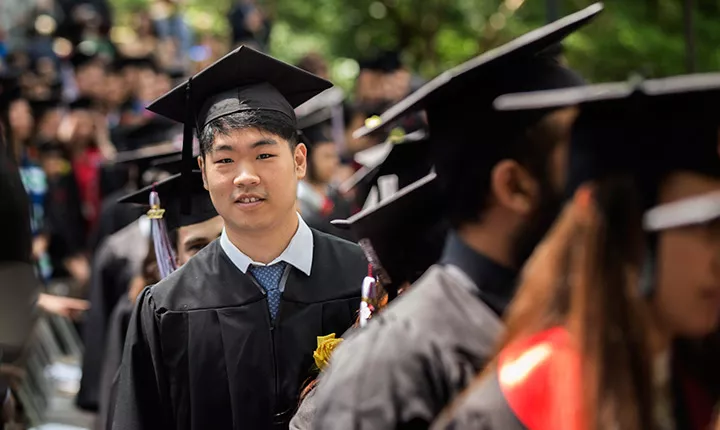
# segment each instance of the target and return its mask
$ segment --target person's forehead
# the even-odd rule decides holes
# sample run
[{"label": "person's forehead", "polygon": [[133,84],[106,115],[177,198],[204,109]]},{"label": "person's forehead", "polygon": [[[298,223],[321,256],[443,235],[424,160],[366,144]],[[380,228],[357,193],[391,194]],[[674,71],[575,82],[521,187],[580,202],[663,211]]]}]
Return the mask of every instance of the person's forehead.
[{"label": "person's forehead", "polygon": [[279,144],[284,143],[288,141],[276,134],[256,127],[245,127],[233,129],[226,133],[216,133],[212,141],[212,148],[225,147],[222,149],[242,149],[246,147],[251,146],[259,142],[268,141],[272,141]]},{"label": "person's forehead", "polygon": [[669,203],[678,200],[720,190],[720,178],[716,178],[701,174],[688,171],[679,171],[670,174],[661,182],[658,197],[659,203]]}]

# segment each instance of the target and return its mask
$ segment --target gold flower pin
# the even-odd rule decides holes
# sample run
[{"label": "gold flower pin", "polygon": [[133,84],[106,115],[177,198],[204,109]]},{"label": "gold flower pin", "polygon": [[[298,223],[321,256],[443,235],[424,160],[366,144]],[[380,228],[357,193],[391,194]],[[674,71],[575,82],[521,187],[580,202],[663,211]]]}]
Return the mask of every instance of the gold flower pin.
[{"label": "gold flower pin", "polygon": [[333,351],[343,340],[342,338],[336,338],[336,333],[332,333],[325,336],[317,336],[317,342],[318,346],[313,355],[314,360],[317,367],[322,370],[327,366]]}]

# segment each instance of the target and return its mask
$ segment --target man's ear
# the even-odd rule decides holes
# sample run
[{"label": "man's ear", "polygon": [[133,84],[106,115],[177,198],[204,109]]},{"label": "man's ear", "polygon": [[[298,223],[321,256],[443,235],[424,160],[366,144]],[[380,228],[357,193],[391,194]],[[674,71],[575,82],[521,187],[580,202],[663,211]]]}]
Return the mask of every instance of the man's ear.
[{"label": "man's ear", "polygon": [[296,172],[296,176],[298,180],[302,179],[306,176],[307,164],[307,147],[302,143],[298,143],[295,148],[294,155],[295,166]]},{"label": "man's ear", "polygon": [[509,209],[521,215],[527,215],[532,212],[537,203],[540,190],[537,182],[524,167],[520,165],[517,161],[507,159],[501,161],[494,166],[491,172],[490,180],[491,182],[490,186],[493,197],[500,205]]},{"label": "man's ear", "polygon": [[202,181],[203,179],[203,185],[206,190],[208,190],[207,180],[206,176],[205,165],[204,155],[201,155],[197,157],[197,161],[201,171]]}]

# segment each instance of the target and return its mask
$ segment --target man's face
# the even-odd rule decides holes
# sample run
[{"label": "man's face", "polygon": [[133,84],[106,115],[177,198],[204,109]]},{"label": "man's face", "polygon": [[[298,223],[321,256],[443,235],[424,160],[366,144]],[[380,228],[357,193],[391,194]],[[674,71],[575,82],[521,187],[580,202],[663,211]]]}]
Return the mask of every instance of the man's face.
[{"label": "man's face", "polygon": [[306,147],[300,144],[292,151],[288,142],[279,136],[254,128],[246,128],[233,131],[227,135],[217,135],[214,140],[210,149],[204,156],[199,157],[205,187],[209,192],[217,212],[222,216],[229,231],[257,234],[271,230],[288,222],[295,222],[297,182],[305,176],[306,166]]},{"label": "man's face", "polygon": [[551,145],[550,153],[546,155],[545,172],[540,172],[535,179],[539,191],[538,196],[535,200],[534,210],[518,230],[513,241],[513,260],[518,267],[527,260],[536,246],[543,238],[559,213],[563,204],[563,193],[566,181],[567,162],[571,127],[577,113],[575,109],[564,109],[552,113],[544,120],[548,122],[548,128],[552,130]]},{"label": "man's face", "polygon": [[[715,221],[708,224],[677,228],[664,231],[658,234],[657,263],[657,285],[652,301],[653,310],[665,330],[671,334],[696,337],[705,335],[717,329],[720,324],[720,221]],[[670,176],[661,186],[659,196],[659,203],[668,203],[681,199],[720,190],[720,180],[691,173],[677,173]]]},{"label": "man's face", "polygon": [[223,226],[223,222],[222,217],[218,216],[201,223],[181,227],[178,229],[177,254],[178,263],[181,267],[193,256],[214,240],[220,236]]}]

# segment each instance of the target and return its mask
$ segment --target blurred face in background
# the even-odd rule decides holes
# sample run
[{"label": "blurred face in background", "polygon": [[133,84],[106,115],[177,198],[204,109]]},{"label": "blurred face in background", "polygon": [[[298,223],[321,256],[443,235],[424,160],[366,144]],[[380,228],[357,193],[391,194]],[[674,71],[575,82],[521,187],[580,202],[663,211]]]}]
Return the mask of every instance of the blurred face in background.
[{"label": "blurred face in background", "polygon": [[101,63],[97,61],[93,61],[78,68],[75,74],[78,90],[81,96],[102,99],[105,90],[104,85],[105,80],[104,77],[105,72]]},{"label": "blurred face in background", "polygon": [[70,117],[71,126],[70,143],[74,145],[77,144],[87,144],[93,140],[95,131],[95,126],[93,113],[91,110],[83,109],[78,109],[71,112]]},{"label": "blurred face in background", "polygon": [[310,170],[312,174],[308,175],[308,179],[320,184],[329,184],[333,179],[340,164],[340,159],[336,145],[332,142],[321,142],[314,145],[310,154],[310,162],[312,166]]},{"label": "blurred face in background", "polygon": [[[653,312],[660,328],[666,333],[672,336],[700,337],[717,330],[720,325],[720,221],[716,220],[710,223],[670,229],[658,233],[657,262],[657,283],[655,293],[651,300]],[[673,174],[664,181],[660,189],[659,204],[669,203],[682,199],[720,190],[720,180],[692,173],[683,172]]]},{"label": "blurred face in background", "polygon": [[154,100],[154,96],[157,92],[155,87],[157,80],[157,74],[152,69],[144,68],[139,70],[137,77],[137,97],[142,101],[148,102]]},{"label": "blurred face in background", "polygon": [[55,109],[50,109],[37,118],[37,132],[39,136],[46,139],[53,140],[56,138],[62,119],[62,111],[59,107]]},{"label": "blurred face in background", "polygon": [[128,98],[129,91],[124,78],[121,74],[111,73],[106,76],[105,81],[106,82],[105,86],[104,99],[108,106],[112,108],[120,107]]},{"label": "blurred face in background", "polygon": [[9,109],[9,123],[13,138],[20,142],[28,141],[33,135],[34,122],[31,109],[29,104],[24,98],[11,103]]}]

